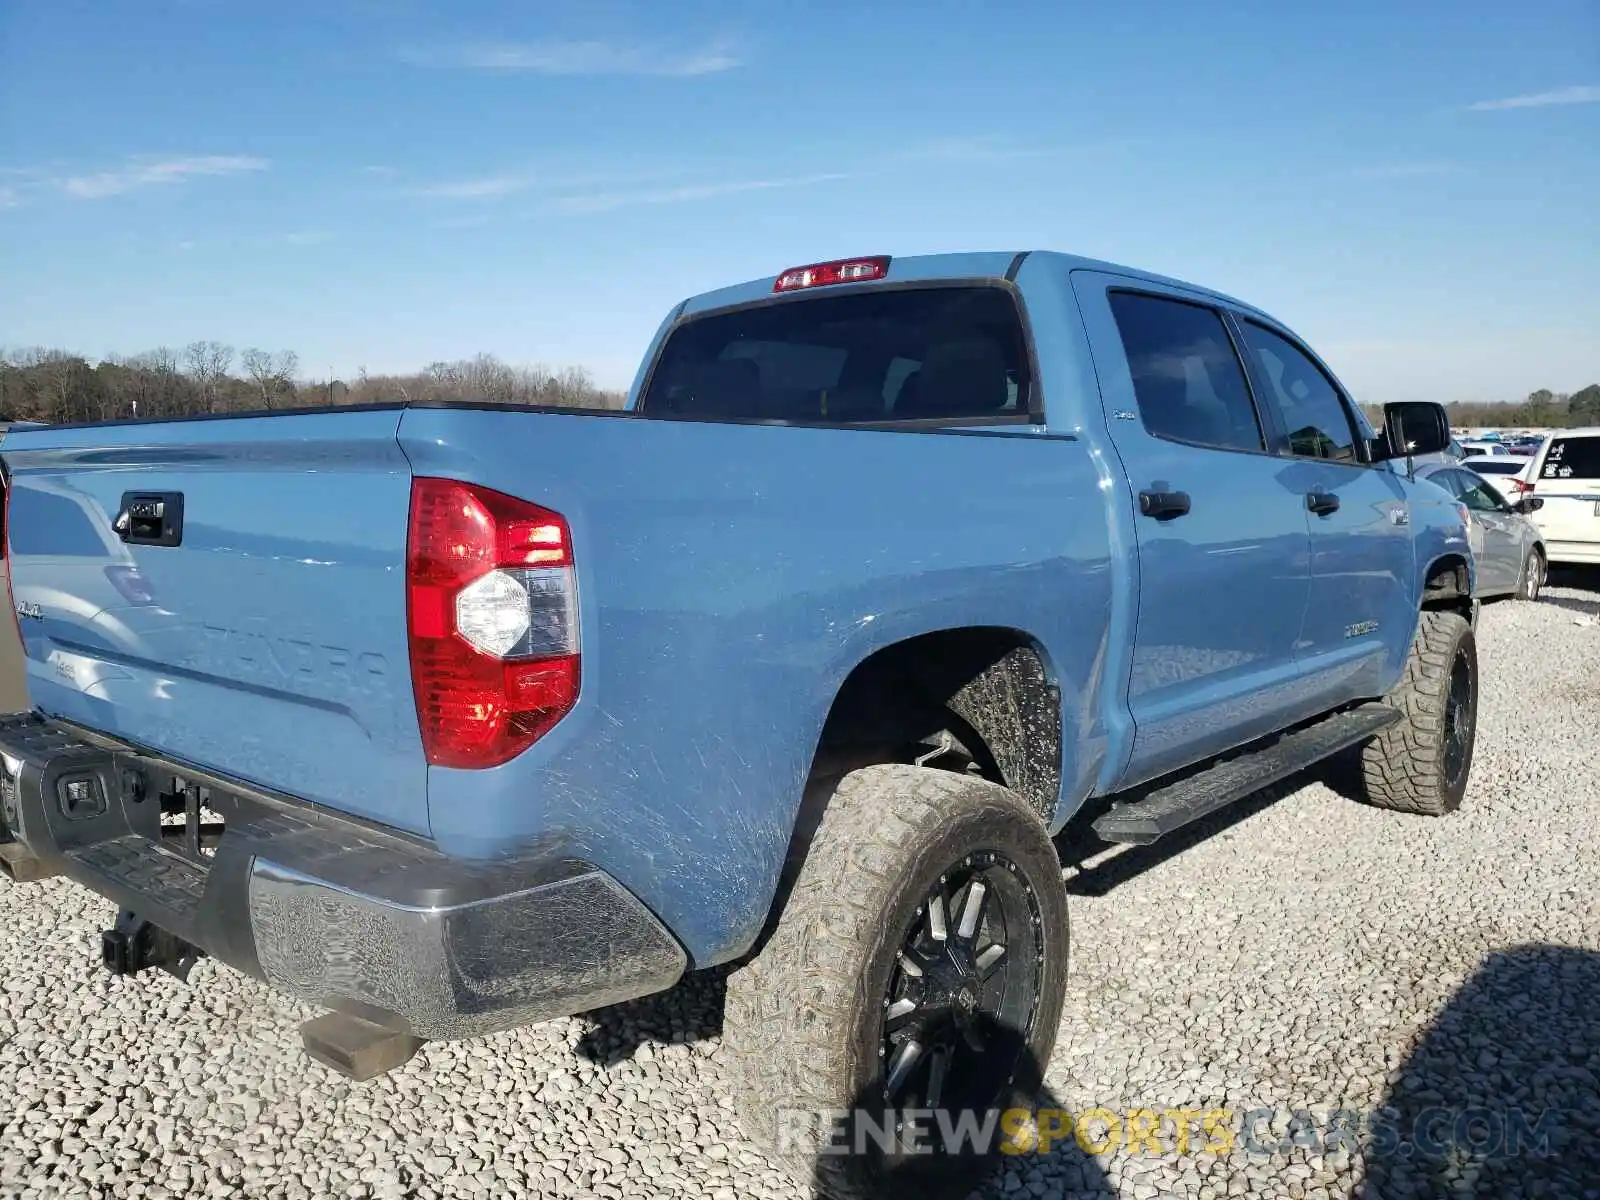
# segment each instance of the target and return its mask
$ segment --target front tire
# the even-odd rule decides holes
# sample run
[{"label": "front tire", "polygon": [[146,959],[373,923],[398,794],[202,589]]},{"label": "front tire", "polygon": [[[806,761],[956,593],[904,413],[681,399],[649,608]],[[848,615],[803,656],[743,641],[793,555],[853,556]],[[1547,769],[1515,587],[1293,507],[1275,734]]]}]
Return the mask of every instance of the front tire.
[{"label": "front tire", "polygon": [[1474,747],[1478,692],[1478,667],[1473,628],[1463,616],[1451,611],[1423,611],[1401,680],[1385,700],[1404,714],[1401,721],[1385,729],[1362,749],[1362,792],[1370,804],[1395,811],[1436,816],[1452,813],[1460,806],[1468,782]]},{"label": "front tire", "polygon": [[[911,1154],[895,1135],[893,1114],[915,1109],[986,1113],[1032,1102],[1055,1039],[1063,1004],[1068,937],[1066,897],[1058,858],[1040,820],[1018,796],[1001,786],[970,776],[905,765],[875,765],[852,772],[839,781],[776,928],[758,956],[729,979],[725,1025],[747,1133],[769,1156],[831,1195],[963,1193],[989,1158],[971,1146],[962,1154]],[[824,1152],[811,1118],[828,1113],[851,1113],[842,1144],[854,1151],[858,1130],[865,1130],[865,1154]]]}]

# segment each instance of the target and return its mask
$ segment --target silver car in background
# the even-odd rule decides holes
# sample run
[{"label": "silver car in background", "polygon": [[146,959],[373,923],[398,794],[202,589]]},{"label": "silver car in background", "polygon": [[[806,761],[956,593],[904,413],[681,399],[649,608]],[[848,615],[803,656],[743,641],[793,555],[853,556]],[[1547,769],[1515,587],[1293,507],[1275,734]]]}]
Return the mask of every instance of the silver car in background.
[{"label": "silver car in background", "polygon": [[1476,564],[1477,595],[1485,599],[1508,596],[1524,600],[1537,600],[1546,578],[1548,558],[1541,535],[1527,515],[1542,506],[1543,501],[1534,495],[1510,504],[1475,471],[1455,463],[1418,465],[1416,475],[1437,485],[1448,499],[1464,508]]}]

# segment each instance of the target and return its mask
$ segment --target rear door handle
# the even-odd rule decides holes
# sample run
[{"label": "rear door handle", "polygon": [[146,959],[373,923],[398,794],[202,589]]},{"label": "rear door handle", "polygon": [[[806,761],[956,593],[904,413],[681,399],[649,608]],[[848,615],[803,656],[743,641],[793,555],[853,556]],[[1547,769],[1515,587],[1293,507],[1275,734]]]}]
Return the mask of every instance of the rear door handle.
[{"label": "rear door handle", "polygon": [[1140,491],[1139,496],[1140,514],[1159,520],[1168,520],[1187,514],[1190,510],[1190,497],[1186,492],[1176,491]]},{"label": "rear door handle", "polygon": [[1340,499],[1334,494],[1320,490],[1307,493],[1306,498],[1307,509],[1315,515],[1326,516],[1338,510],[1340,506]]}]

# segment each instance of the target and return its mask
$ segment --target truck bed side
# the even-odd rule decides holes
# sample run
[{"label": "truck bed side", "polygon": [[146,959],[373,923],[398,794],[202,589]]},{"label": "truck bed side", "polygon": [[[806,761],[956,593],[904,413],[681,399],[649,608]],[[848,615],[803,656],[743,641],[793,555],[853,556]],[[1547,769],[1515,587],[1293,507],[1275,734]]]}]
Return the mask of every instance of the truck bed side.
[{"label": "truck bed side", "polygon": [[468,856],[490,856],[542,835],[608,870],[661,916],[701,965],[741,953],[760,929],[787,848],[801,792],[830,705],[849,672],[877,649],[946,627],[995,626],[1018,630],[1037,643],[1062,692],[1065,789],[1086,791],[1107,749],[1100,705],[1112,590],[1104,489],[1082,441],[1037,433],[916,433],[475,410],[451,407],[407,410],[399,439],[417,475],[447,475],[516,494],[563,514],[570,523],[577,567],[583,654],[583,689],[576,709],[529,752],[493,771],[429,770],[430,825],[442,850]]}]

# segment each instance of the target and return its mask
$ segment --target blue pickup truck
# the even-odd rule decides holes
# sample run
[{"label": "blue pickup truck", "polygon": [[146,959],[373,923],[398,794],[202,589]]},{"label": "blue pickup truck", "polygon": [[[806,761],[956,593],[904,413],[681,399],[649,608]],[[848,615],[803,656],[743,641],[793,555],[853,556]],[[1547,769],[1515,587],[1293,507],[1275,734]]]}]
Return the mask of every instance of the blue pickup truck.
[{"label": "blue pickup truck", "polygon": [[[356,1078],[396,1065],[422,1040],[474,1036],[663,991],[689,972],[729,966],[726,1039],[740,1065],[752,1138],[793,1157],[776,1113],[987,1108],[1031,1083],[1057,1037],[1068,948],[1067,897],[1053,837],[1071,822],[1110,843],[1144,844],[1268,784],[1337,755],[1373,805],[1438,816],[1460,805],[1472,758],[1476,696],[1474,566],[1460,515],[1405,466],[1449,441],[1442,408],[1395,404],[1377,432],[1306,344],[1263,311],[1214,291],[1106,263],[1036,252],[859,258],[802,267],[681,302],[660,326],[623,413],[418,403],[22,430],[4,439],[10,579],[34,711],[0,718],[0,862],[14,881],[64,874],[120,906],[103,951],[112,970],[186,969],[202,952],[329,1010],[305,1028],[307,1050]],[[866,1179],[898,1163],[893,1144],[838,1169]]]}]

